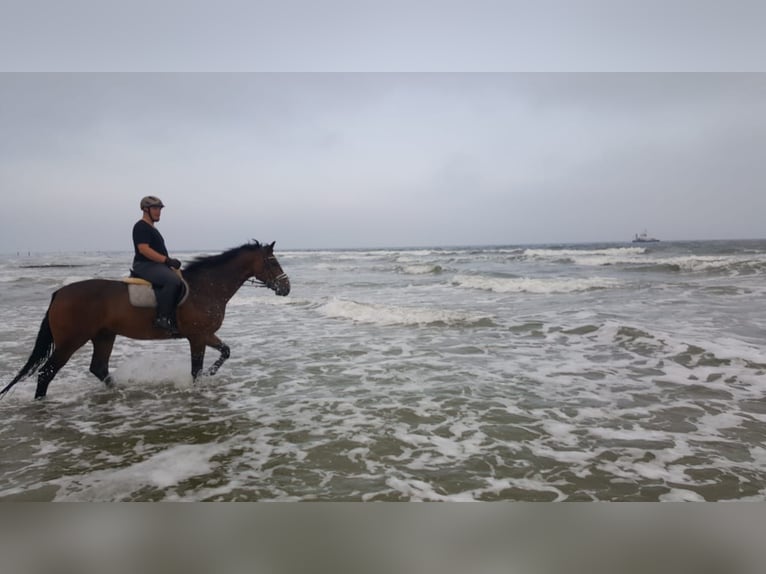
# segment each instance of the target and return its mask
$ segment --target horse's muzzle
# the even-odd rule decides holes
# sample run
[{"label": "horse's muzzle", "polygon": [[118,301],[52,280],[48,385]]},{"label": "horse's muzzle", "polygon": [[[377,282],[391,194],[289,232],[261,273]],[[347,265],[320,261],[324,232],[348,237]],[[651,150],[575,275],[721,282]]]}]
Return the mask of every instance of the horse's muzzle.
[{"label": "horse's muzzle", "polygon": [[267,286],[274,291],[276,295],[281,296],[287,296],[290,292],[291,288],[289,278],[286,274],[282,274],[276,278],[273,282],[268,283]]}]

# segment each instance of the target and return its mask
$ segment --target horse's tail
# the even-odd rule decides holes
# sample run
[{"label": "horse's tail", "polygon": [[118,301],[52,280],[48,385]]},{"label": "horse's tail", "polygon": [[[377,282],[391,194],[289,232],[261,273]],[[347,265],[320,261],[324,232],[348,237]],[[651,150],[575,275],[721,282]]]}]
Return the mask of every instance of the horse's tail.
[{"label": "horse's tail", "polygon": [[[54,349],[54,342],[49,320],[50,304],[42,321],[33,350],[27,362],[12,381],[4,388],[0,392],[0,397],[4,396],[14,385],[22,379],[35,373],[53,353]],[[51,299],[51,304],[55,296],[55,292]]]}]

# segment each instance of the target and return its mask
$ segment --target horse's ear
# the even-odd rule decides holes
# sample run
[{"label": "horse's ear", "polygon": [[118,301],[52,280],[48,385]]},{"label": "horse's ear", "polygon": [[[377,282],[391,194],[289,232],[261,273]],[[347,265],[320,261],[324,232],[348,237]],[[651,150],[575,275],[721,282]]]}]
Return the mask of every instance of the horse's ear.
[{"label": "horse's ear", "polygon": [[268,246],[268,250],[272,253],[276,242],[274,241]]}]

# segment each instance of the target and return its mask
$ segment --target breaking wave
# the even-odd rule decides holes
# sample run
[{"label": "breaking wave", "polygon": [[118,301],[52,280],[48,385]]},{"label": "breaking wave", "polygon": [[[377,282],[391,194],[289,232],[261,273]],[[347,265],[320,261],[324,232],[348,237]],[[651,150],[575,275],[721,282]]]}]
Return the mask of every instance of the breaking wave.
[{"label": "breaking wave", "polygon": [[493,325],[492,317],[451,310],[418,308],[364,303],[339,299],[334,299],[318,307],[318,311],[321,315],[331,318],[349,319],[357,322],[384,325],[464,325],[487,326]]},{"label": "breaking wave", "polygon": [[615,279],[603,278],[554,278],[548,279],[520,277],[497,277],[462,275],[456,275],[452,281],[453,285],[463,288],[478,289],[492,291],[496,293],[524,293],[541,294],[570,293],[619,287],[621,283]]}]

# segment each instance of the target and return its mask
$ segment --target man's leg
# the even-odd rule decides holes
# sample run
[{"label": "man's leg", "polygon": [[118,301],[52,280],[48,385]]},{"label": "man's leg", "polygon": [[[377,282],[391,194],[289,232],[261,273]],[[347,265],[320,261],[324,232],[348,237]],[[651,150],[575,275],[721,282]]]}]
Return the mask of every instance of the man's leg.
[{"label": "man's leg", "polygon": [[175,307],[178,291],[181,285],[181,279],[178,274],[163,264],[155,263],[144,263],[133,267],[135,274],[151,282],[154,286],[157,299],[157,309],[155,325],[168,331],[176,331],[175,322]]}]

